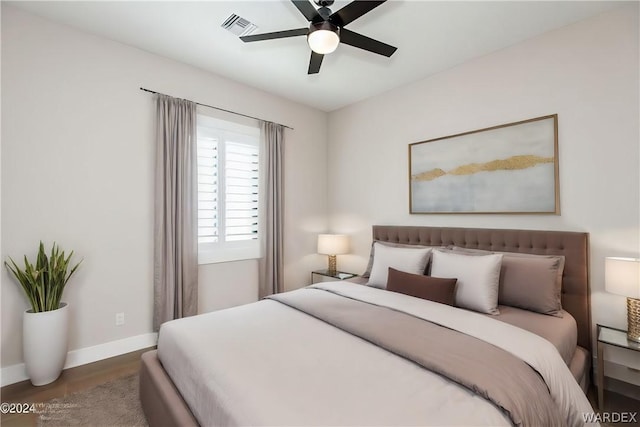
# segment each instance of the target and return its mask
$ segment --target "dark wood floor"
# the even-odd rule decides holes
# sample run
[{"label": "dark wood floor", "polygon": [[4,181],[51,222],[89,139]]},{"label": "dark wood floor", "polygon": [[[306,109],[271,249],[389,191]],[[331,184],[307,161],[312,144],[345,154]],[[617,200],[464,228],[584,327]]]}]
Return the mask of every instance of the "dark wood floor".
[{"label": "dark wood floor", "polygon": [[[44,386],[34,387],[29,381],[25,381],[0,388],[0,402],[31,403],[41,403],[56,398],[60,398],[79,391],[86,390],[104,383],[139,371],[141,354],[151,349],[142,350],[65,370],[55,382]],[[4,427],[37,426],[37,414],[1,414],[0,424]]]},{"label": "dark wood floor", "polygon": [[[604,412],[612,413],[636,413],[635,417],[638,422],[623,424],[626,426],[640,426],[640,401],[631,398],[614,392],[605,390],[604,399]],[[598,413],[602,413],[603,411],[598,408],[597,397],[597,389],[592,385],[587,395],[592,406]],[[604,427],[613,424],[603,423]]]},{"label": "dark wood floor", "polygon": [[[41,403],[56,398],[64,397],[75,392],[85,390],[101,384],[139,371],[141,354],[150,349],[145,349],[86,365],[66,370],[62,374],[60,378],[53,383],[45,386],[35,387],[28,381],[18,383],[3,387],[0,391],[0,402]],[[605,392],[605,412],[637,412],[640,419],[640,401],[612,392]],[[0,424],[4,427],[37,426],[36,414],[17,415],[13,414],[2,414]],[[594,409],[599,411],[597,407],[597,393],[593,386],[587,395]],[[626,425],[640,426],[640,423]]]}]

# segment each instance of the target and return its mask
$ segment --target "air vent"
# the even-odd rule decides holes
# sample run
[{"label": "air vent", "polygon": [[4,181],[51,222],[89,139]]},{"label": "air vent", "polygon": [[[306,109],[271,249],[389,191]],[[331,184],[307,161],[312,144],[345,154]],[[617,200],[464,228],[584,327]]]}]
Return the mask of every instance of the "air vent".
[{"label": "air vent", "polygon": [[238,36],[244,36],[250,34],[257,29],[256,25],[241,17],[235,14],[230,15],[221,26],[234,34]]}]

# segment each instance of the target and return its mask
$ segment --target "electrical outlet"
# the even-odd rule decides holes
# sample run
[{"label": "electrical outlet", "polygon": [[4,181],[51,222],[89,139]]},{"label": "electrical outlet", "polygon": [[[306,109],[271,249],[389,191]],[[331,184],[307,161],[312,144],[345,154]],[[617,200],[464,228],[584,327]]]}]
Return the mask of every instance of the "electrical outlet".
[{"label": "electrical outlet", "polygon": [[125,321],[125,313],[123,312],[119,313],[116,313],[115,322],[116,326],[120,326],[124,325]]}]

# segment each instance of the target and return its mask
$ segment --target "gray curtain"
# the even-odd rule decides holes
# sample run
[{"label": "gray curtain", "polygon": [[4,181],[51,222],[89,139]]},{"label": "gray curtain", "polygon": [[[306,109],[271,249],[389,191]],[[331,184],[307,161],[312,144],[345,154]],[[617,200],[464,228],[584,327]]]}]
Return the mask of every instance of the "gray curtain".
[{"label": "gray curtain", "polygon": [[259,264],[259,298],[272,294],[284,291],[283,277],[283,161],[284,126],[269,122],[261,122],[261,134],[264,160],[262,164],[264,169],[264,179],[261,194],[264,198],[263,207],[264,211],[262,217],[264,222],[263,231],[263,255]]},{"label": "gray curtain", "polygon": [[190,101],[159,95],[156,99],[157,120],[156,129],[156,147],[154,241],[154,330],[158,330],[162,323],[174,319],[197,314],[198,265],[197,260],[197,157],[196,104]]}]

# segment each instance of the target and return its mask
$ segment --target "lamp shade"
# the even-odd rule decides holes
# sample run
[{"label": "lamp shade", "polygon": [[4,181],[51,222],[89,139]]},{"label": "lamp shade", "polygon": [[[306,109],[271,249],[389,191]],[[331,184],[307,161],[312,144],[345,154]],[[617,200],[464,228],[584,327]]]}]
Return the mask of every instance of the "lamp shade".
[{"label": "lamp shade", "polygon": [[332,255],[337,255],[344,254],[348,253],[349,249],[349,241],[348,236],[344,235],[334,234],[318,234],[317,251],[319,254]]},{"label": "lamp shade", "polygon": [[605,260],[605,287],[608,292],[633,298],[640,298],[640,259],[630,258],[608,257]]}]

